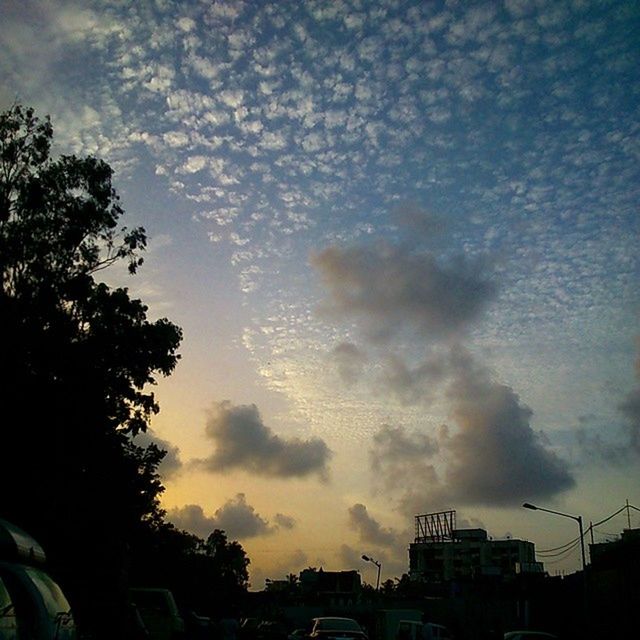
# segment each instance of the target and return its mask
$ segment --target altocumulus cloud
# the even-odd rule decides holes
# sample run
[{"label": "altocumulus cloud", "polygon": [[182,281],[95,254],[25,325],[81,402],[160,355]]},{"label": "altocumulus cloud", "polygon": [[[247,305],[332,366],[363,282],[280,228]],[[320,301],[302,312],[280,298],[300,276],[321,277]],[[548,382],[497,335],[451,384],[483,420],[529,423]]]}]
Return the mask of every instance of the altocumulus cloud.
[{"label": "altocumulus cloud", "polygon": [[195,464],[213,472],[223,472],[239,469],[259,475],[280,478],[303,477],[316,474],[323,480],[328,477],[328,463],[332,453],[323,440],[316,438],[305,440],[297,438],[285,439],[273,433],[263,422],[256,405],[243,405],[235,406],[226,400],[213,405],[209,412],[206,428],[206,434],[215,444],[215,451],[206,459],[197,460]]},{"label": "altocumulus cloud", "polygon": [[281,527],[289,529],[295,527],[295,521],[288,516],[281,514],[274,516],[275,525],[270,524],[270,522],[255,511],[254,507],[247,503],[245,494],[239,493],[233,498],[227,501],[223,506],[216,510],[213,516],[206,516],[201,506],[197,505],[189,505],[169,511],[168,516],[169,520],[177,526],[206,539],[213,530],[218,529],[225,531],[228,536],[233,539],[243,539],[272,534]]},{"label": "altocumulus cloud", "polygon": [[487,302],[495,297],[496,291],[494,283],[485,275],[486,269],[484,261],[471,259],[461,256],[451,260],[439,260],[430,252],[414,252],[405,247],[381,243],[374,245],[341,248],[333,245],[312,256],[312,263],[319,271],[330,293],[331,300],[326,310],[339,316],[354,316],[360,320],[369,338],[378,341],[385,341],[409,327],[423,338],[436,339],[459,335],[473,321],[479,317]]}]

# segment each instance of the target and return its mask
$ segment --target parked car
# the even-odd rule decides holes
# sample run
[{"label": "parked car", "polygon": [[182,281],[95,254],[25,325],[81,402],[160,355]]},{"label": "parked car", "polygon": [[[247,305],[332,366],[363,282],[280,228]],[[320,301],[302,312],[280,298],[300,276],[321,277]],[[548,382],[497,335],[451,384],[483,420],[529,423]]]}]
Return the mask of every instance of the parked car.
[{"label": "parked car", "polygon": [[185,624],[170,590],[161,588],[130,588],[129,593],[130,600],[136,607],[148,632],[150,640],[183,640],[185,633]]},{"label": "parked car", "polygon": [[259,624],[256,631],[258,640],[287,640],[288,635],[286,625],[280,621],[266,620]]},{"label": "parked car", "polygon": [[215,632],[214,625],[210,617],[200,615],[190,609],[180,611],[185,624],[185,631],[186,637],[190,640],[211,640]]},{"label": "parked car", "polygon": [[554,634],[542,631],[526,630],[521,630],[517,631],[512,631],[504,633],[504,640],[558,640],[558,636],[554,635]]},{"label": "parked car", "polygon": [[410,620],[403,620],[399,622],[396,640],[451,640],[452,636],[448,628],[440,624]]},{"label": "parked car", "polygon": [[362,640],[368,640],[368,637],[360,625],[356,620],[350,618],[336,617],[320,617],[312,619],[312,628],[309,638],[320,640],[337,639]]},{"label": "parked car", "polygon": [[257,632],[258,628],[262,621],[261,619],[254,617],[249,617],[241,619],[239,627],[238,632],[238,637],[242,640],[255,640],[257,637]]},{"label": "parked car", "polygon": [[0,640],[15,640],[25,638],[32,640],[74,640],[77,636],[76,628],[69,604],[60,587],[45,570],[46,556],[41,546],[28,534],[8,521],[0,519]]}]

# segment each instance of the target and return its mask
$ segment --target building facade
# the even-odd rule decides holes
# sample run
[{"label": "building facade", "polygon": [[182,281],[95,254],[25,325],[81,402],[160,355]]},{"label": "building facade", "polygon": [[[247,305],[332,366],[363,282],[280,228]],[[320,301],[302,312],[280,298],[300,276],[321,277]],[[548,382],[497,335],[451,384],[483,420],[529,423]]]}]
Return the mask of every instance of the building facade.
[{"label": "building facade", "polygon": [[412,580],[433,583],[440,583],[491,576],[503,578],[523,573],[543,573],[543,565],[535,561],[535,546],[532,542],[515,539],[492,540],[484,529],[456,529],[455,524],[455,511],[416,516],[416,538],[409,548],[409,575]]}]

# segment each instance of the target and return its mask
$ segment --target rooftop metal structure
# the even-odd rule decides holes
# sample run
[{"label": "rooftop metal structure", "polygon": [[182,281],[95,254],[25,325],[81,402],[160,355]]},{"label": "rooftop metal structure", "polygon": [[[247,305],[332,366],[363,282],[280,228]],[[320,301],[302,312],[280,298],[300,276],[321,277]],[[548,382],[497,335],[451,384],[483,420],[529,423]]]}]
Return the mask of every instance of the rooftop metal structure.
[{"label": "rooftop metal structure", "polygon": [[456,528],[456,510],[438,512],[419,515],[415,515],[415,543],[427,543],[449,541],[454,540],[454,532]]}]

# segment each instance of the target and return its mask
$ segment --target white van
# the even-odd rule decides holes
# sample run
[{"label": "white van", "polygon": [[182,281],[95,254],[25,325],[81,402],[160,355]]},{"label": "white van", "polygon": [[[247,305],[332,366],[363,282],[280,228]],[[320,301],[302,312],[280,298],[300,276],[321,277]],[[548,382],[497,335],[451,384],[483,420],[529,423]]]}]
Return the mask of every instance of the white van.
[{"label": "white van", "polygon": [[452,640],[451,634],[447,627],[433,623],[427,623],[411,620],[403,620],[399,622],[396,640]]},{"label": "white van", "polygon": [[27,638],[35,640],[76,640],[76,629],[69,604],[60,588],[44,569],[45,555],[40,545],[30,536],[14,525],[0,518],[0,640],[15,640],[19,638]]}]

